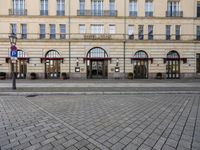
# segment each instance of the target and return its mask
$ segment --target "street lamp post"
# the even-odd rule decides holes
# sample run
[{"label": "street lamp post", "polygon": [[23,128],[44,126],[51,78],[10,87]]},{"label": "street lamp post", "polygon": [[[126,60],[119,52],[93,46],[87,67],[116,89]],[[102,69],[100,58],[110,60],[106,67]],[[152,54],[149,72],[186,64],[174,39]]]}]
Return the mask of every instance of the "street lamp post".
[{"label": "street lamp post", "polygon": [[15,34],[11,34],[9,37],[11,48],[9,49],[11,49],[10,53],[11,61],[12,78],[12,89],[15,90],[16,90],[16,75],[14,65],[16,63],[17,59],[17,48],[16,46],[17,38]]}]

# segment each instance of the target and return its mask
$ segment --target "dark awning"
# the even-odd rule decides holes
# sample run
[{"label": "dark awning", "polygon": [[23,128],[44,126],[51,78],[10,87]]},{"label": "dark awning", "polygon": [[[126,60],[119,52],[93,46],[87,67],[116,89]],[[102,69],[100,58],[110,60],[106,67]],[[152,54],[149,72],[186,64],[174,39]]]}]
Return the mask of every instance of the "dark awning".
[{"label": "dark awning", "polygon": [[83,58],[84,62],[86,60],[111,60],[113,58],[105,57],[107,58],[99,57],[87,57]]},{"label": "dark awning", "polygon": [[39,58],[41,59],[41,64],[43,61],[50,60],[61,60],[63,63],[64,58],[62,57],[53,57],[55,58],[47,57],[41,57],[43,58]]},{"label": "dark awning", "polygon": [[153,62],[153,58],[135,58],[133,57],[130,59],[134,61],[135,60],[144,60],[151,61],[152,64]]},{"label": "dark awning", "polygon": [[187,58],[163,58],[165,64],[167,60],[168,61],[171,61],[169,60],[174,61],[172,60],[177,61],[183,61],[183,63],[187,63]]}]

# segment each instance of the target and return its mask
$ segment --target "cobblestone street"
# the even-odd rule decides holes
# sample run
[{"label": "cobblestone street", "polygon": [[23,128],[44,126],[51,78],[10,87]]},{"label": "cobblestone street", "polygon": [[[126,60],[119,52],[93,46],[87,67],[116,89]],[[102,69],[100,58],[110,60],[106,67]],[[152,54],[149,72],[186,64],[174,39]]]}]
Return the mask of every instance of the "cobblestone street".
[{"label": "cobblestone street", "polygon": [[115,150],[135,150],[133,149],[145,150],[152,149],[157,150],[161,149],[166,150],[176,149],[181,150],[189,149],[196,150],[200,150],[200,95],[196,94],[147,94],[122,95],[77,95],[73,96],[67,95],[22,96],[0,96],[0,146],[1,150],[14,149],[12,150],[23,149],[29,150],[36,149],[50,149],[85,150],[104,150],[108,149]]}]

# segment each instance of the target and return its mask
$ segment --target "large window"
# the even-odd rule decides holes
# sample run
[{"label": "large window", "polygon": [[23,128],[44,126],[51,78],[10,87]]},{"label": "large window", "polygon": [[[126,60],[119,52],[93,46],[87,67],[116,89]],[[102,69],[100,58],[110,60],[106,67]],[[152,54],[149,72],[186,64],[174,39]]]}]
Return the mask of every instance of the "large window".
[{"label": "large window", "polygon": [[137,7],[137,0],[129,0],[129,16],[137,16],[137,10],[138,12]]},{"label": "large window", "polygon": [[197,54],[196,57],[196,72],[199,73],[200,73],[200,54]]},{"label": "large window", "polygon": [[57,16],[64,16],[65,14],[65,0],[57,0]]},{"label": "large window", "polygon": [[180,11],[180,6],[179,1],[170,1],[169,0],[168,5],[166,16],[170,17],[174,17],[179,16],[179,17],[183,16],[183,13],[184,12]]},{"label": "large window", "polygon": [[13,0],[13,10],[12,14],[15,15],[26,15],[25,8],[25,1],[23,0]]},{"label": "large window", "polygon": [[56,37],[56,28],[55,24],[50,24],[50,39],[55,39]]},{"label": "large window", "polygon": [[91,33],[94,34],[103,34],[104,32],[104,25],[102,24],[92,24],[91,27]]},{"label": "large window", "polygon": [[27,37],[27,25],[25,24],[21,24],[21,37],[22,39],[26,39]]},{"label": "large window", "polygon": [[153,40],[153,25],[148,25],[148,40]]},{"label": "large window", "polygon": [[198,1],[197,4],[197,17],[200,17],[200,1]]},{"label": "large window", "polygon": [[95,16],[103,16],[103,0],[92,0],[92,15]]},{"label": "large window", "polygon": [[144,29],[143,31],[144,26],[143,25],[139,25],[138,28],[138,38],[139,40],[143,40],[144,38]]},{"label": "large window", "polygon": [[115,5],[115,0],[109,0],[109,15],[112,16],[116,16]]},{"label": "large window", "polygon": [[40,39],[44,39],[45,37],[46,32],[45,29],[45,24],[40,24]]},{"label": "large window", "polygon": [[166,40],[171,40],[171,25],[166,25]]},{"label": "large window", "polygon": [[145,5],[145,16],[153,16],[153,0],[146,0]]},{"label": "large window", "polygon": [[43,16],[48,15],[48,0],[41,0],[40,14],[41,15]]},{"label": "large window", "polygon": [[85,0],[79,0],[79,5],[80,11],[80,15],[85,15]]},{"label": "large window", "polygon": [[197,40],[200,40],[200,26],[197,26],[196,29],[196,36]]}]

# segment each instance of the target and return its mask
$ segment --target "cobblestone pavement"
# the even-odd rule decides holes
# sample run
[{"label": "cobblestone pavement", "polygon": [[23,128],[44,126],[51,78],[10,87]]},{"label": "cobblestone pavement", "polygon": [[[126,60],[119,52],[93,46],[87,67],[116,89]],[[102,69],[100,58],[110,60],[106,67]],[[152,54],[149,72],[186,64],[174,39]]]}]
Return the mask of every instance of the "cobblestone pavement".
[{"label": "cobblestone pavement", "polygon": [[136,94],[132,95],[88,95],[70,96],[58,95],[29,97],[17,96],[0,96],[0,150],[9,149],[15,150],[20,149],[30,150],[37,149],[50,149],[85,150],[132,150],[136,149],[143,150],[147,150],[151,149],[156,150],[169,150],[173,149],[184,150],[200,150],[200,95],[196,94]]}]

